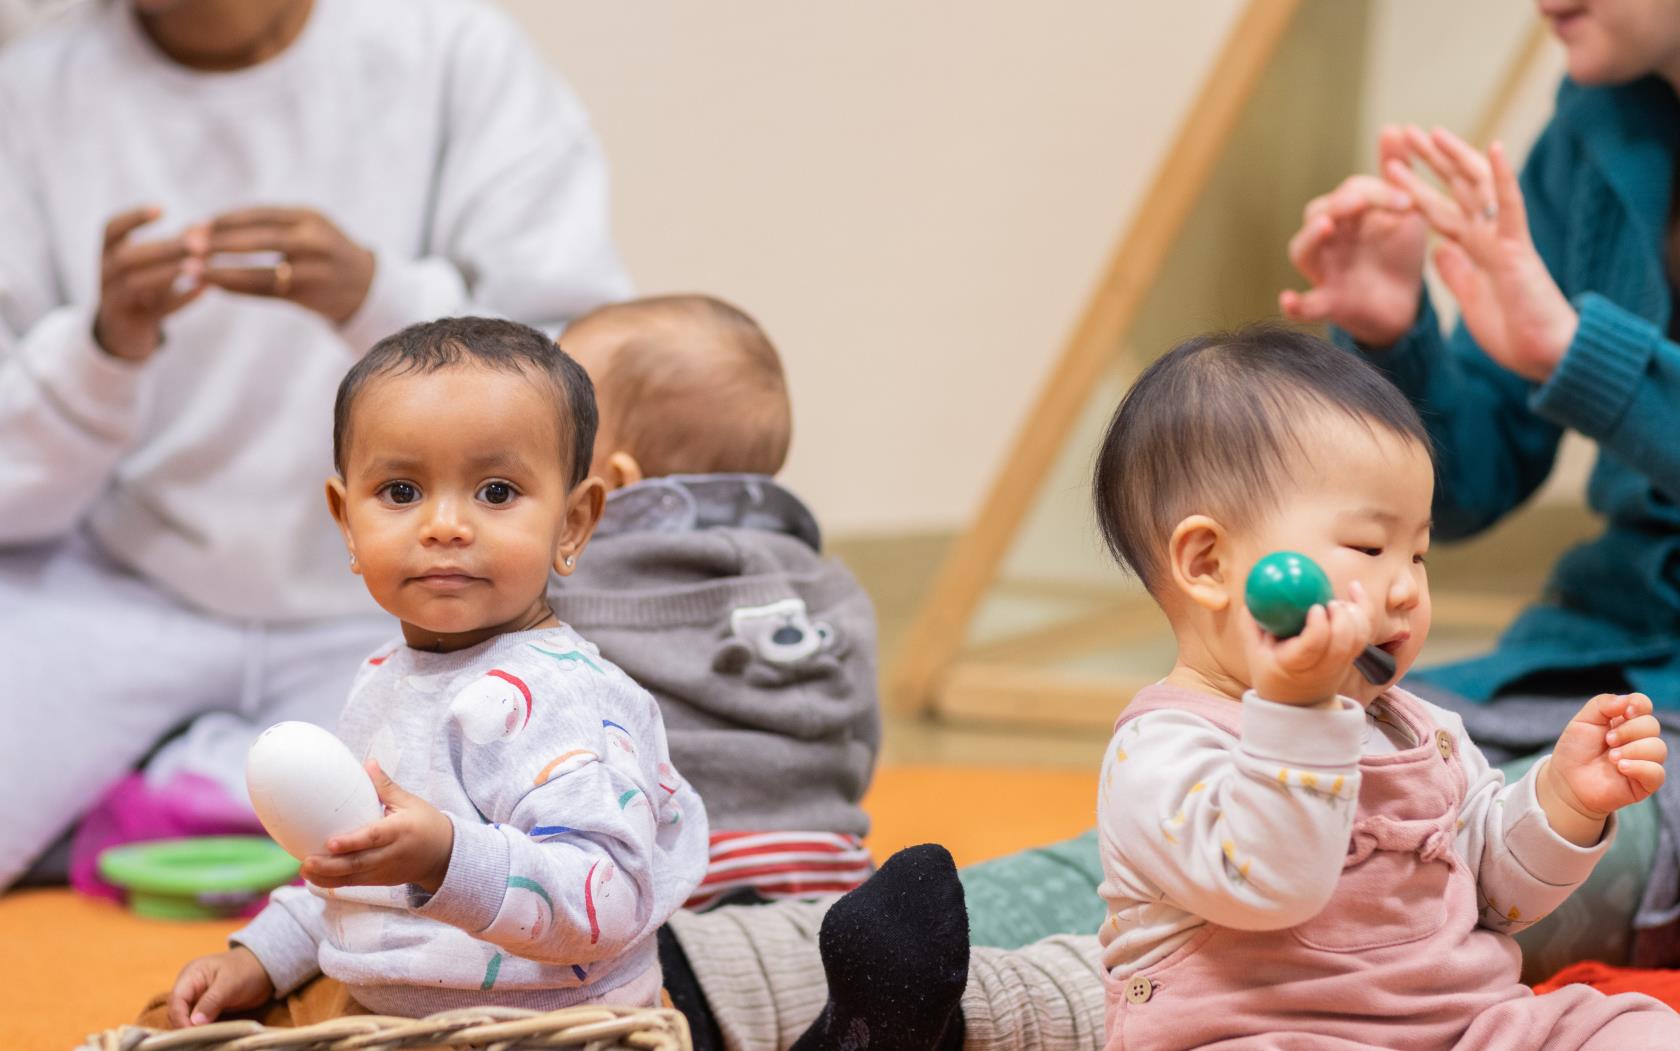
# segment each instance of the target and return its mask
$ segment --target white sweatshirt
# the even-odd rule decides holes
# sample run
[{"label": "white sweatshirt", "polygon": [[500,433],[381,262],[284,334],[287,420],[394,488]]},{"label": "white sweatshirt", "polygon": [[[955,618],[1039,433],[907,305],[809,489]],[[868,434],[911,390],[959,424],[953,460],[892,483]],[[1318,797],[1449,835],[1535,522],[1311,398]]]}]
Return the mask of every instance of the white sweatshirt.
[{"label": "white sweatshirt", "polygon": [[[1332,712],[1266,702],[1250,691],[1243,701],[1240,738],[1184,710],[1154,710],[1120,726],[1105,755],[1098,804],[1099,846],[1105,877],[1100,889],[1109,915],[1099,932],[1105,968],[1120,979],[1165,958],[1206,922],[1243,930],[1281,930],[1310,919],[1325,904],[1342,874],[1361,784],[1360,758],[1414,748],[1409,729],[1379,700],[1364,709],[1349,699]],[[1535,780],[1546,759],[1511,785],[1470,740],[1456,714],[1420,701],[1438,729],[1448,732],[1467,779],[1454,847],[1479,884],[1482,926],[1511,935],[1547,915],[1586,879],[1615,836],[1614,817],[1597,845],[1583,849],[1553,831],[1535,796]]]},{"label": "white sweatshirt", "polygon": [[415,1016],[487,1003],[547,1010],[589,1002],[652,1005],[660,989],[655,933],[695,889],[707,869],[707,820],[700,798],[670,763],[663,721],[656,700],[567,626],[501,635],[470,649],[445,654],[416,651],[398,642],[382,649],[363,666],[339,723],[339,735],[357,757],[375,758],[393,781],[444,811],[455,825],[447,877],[432,896],[417,887],[280,888],[253,922],[230,938],[255,953],[282,997],[320,970],[350,986],[358,1003],[376,1013]]},{"label": "white sweatshirt", "polygon": [[[298,40],[268,62],[232,73],[196,73],[165,58],[137,26],[128,0],[96,0],[75,8],[0,52],[0,545],[54,539],[84,523],[107,553],[167,591],[210,613],[243,619],[301,620],[372,611],[324,506],[334,392],[345,371],[374,341],[414,321],[472,313],[510,317],[553,330],[586,309],[628,294],[628,283],[609,235],[606,167],[580,104],[506,16],[473,0],[319,0]],[[212,291],[165,321],[165,346],[147,363],[132,365],[104,354],[91,339],[103,225],[115,214],[151,202],[165,213],[135,239],[167,235],[231,209],[259,205],[313,206],[378,256],[373,284],[361,310],[342,328],[295,304]]]}]

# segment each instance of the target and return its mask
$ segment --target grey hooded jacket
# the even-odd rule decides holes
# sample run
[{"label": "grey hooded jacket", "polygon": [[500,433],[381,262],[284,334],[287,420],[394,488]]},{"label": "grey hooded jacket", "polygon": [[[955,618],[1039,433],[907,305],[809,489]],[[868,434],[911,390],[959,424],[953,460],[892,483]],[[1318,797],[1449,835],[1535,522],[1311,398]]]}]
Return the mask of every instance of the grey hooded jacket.
[{"label": "grey hooded jacket", "polygon": [[600,525],[571,577],[555,579],[550,595],[554,611],[659,700],[673,762],[703,798],[713,831],[820,831],[863,836],[869,821],[859,805],[870,779],[881,737],[876,672],[876,625],[871,600],[841,564],[821,555],[818,523],[798,498],[767,476],[699,475],[648,479],[610,494]]}]

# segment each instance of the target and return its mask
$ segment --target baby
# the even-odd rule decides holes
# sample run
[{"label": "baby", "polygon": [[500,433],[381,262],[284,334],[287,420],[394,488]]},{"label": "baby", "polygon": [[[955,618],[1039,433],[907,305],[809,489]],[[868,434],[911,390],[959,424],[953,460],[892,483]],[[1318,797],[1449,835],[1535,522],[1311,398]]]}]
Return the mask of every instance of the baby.
[{"label": "baby", "polygon": [[612,489],[586,566],[559,583],[550,598],[559,616],[588,633],[613,661],[655,694],[664,712],[673,757],[705,800],[711,827],[711,869],[689,905],[758,898],[800,897],[848,890],[870,874],[872,861],[861,840],[869,822],[860,805],[880,741],[873,610],[865,592],[844,566],[822,556],[818,523],[797,497],[774,481],[790,446],[791,405],[777,352],[758,325],[741,310],[711,297],[683,294],[607,306],[577,320],[562,336],[562,345],[591,373],[602,410],[593,470]]},{"label": "baby", "polygon": [[[1663,784],[1665,750],[1647,697],[1600,695],[1585,703],[1548,757],[1508,786],[1449,715],[1389,682],[1372,686],[1353,670],[1353,659],[1370,643],[1390,653],[1401,677],[1417,658],[1431,626],[1426,568],[1434,474],[1428,440],[1414,409],[1373,367],[1302,332],[1266,327],[1188,340],[1147,370],[1118,407],[1098,457],[1094,489],[1101,528],[1112,554],[1141,579],[1173,625],[1179,653],[1169,676],[1140,692],[1122,712],[1102,767],[1098,823],[1108,915],[1100,933],[1108,985],[1107,1046],[1112,1049],[1251,1045],[1326,1048],[1680,1048],[1680,1017],[1652,999],[1632,994],[1608,997],[1579,984],[1538,998],[1518,982],[1519,953],[1511,933],[1543,917],[1584,880],[1615,834],[1615,813]],[[1307,554],[1327,572],[1339,598],[1311,611],[1301,635],[1285,641],[1266,635],[1245,612],[1244,583],[1255,561],[1279,548]]]},{"label": "baby", "polygon": [[402,621],[402,637],[367,660],[341,716],[339,735],[367,764],[387,811],[382,820],[333,839],[301,867],[309,886],[281,888],[252,923],[230,937],[233,949],[188,963],[166,1001],[171,1025],[195,1025],[285,996],[321,972],[347,987],[350,1009],[411,1016],[483,1003],[549,1009],[582,1003],[655,1004],[661,987],[654,933],[694,890],[706,868],[707,824],[700,800],[670,764],[658,703],[551,611],[545,596],[550,572],[572,574],[601,514],[605,488],[588,474],[597,414],[590,378],[541,332],[511,322],[461,317],[412,326],[380,342],[348,373],[339,390],[335,418],[336,475],[327,485],[328,502],[349,549],[349,564],[381,606]]}]

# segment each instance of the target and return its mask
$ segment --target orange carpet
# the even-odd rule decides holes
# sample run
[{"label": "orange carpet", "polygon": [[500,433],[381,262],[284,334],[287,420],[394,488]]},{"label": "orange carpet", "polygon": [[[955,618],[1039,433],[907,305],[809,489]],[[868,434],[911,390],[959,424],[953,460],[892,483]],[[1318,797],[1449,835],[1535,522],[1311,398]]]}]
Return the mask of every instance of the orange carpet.
[{"label": "orange carpet", "polygon": [[[65,890],[21,891],[0,897],[0,1051],[68,1051],[86,1034],[130,1021],[148,996],[167,987],[187,958],[220,949],[232,923],[168,923],[141,920],[110,904],[85,899]],[[875,823],[870,842],[878,860],[906,845],[934,840],[948,845],[960,865],[1075,835],[1089,827],[1094,817],[1096,773],[944,766],[883,769],[866,804]]]}]

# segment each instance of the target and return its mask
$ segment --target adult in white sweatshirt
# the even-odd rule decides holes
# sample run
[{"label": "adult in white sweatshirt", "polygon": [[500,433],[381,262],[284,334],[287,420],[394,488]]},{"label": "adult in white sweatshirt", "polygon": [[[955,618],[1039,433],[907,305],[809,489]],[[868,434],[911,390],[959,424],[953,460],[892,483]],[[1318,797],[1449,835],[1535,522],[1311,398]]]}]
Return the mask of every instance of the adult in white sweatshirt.
[{"label": "adult in white sweatshirt", "polygon": [[172,727],[193,726],[147,768],[160,781],[183,769],[213,776],[239,795],[244,751],[260,728],[286,717],[331,723],[359,660],[392,630],[343,563],[342,545],[324,508],[333,394],[344,371],[378,338],[419,319],[474,313],[507,316],[556,331],[570,316],[629,293],[609,232],[606,167],[580,104],[506,16],[475,0],[89,0],[0,51],[0,801],[0,890]]}]

